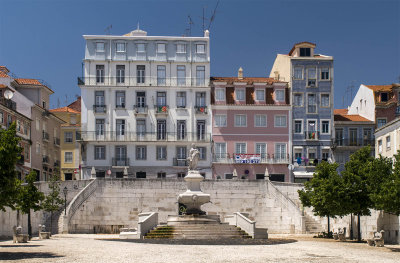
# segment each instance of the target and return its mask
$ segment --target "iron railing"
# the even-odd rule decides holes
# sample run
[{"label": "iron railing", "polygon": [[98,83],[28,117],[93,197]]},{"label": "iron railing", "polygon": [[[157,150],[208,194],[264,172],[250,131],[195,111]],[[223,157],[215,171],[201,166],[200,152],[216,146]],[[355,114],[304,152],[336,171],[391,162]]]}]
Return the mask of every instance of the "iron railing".
[{"label": "iron railing", "polygon": [[187,159],[177,158],[173,158],[173,166],[185,167],[188,166],[188,162]]},{"label": "iron railing", "polygon": [[174,86],[172,87],[181,86],[190,86],[207,87],[209,84],[209,79],[205,78],[194,78],[186,77],[188,78],[168,77],[163,78],[151,77],[146,76],[144,77],[130,76],[121,77],[113,76],[100,76],[96,77],[94,76],[92,77],[78,77],[77,80],[78,85],[104,85],[127,86],[169,86],[167,87]]},{"label": "iron railing", "polygon": [[368,145],[373,146],[375,145],[375,140],[371,138],[366,139],[360,138],[344,138],[340,139],[336,138],[334,141],[334,146],[339,147],[353,146],[357,147],[368,146]]},{"label": "iron railing", "polygon": [[93,109],[95,113],[105,113],[106,111],[106,105],[95,105],[97,104],[93,105]]},{"label": "iron railing", "polygon": [[130,160],[130,159],[126,157],[120,157],[118,158],[112,158],[112,166],[129,166]]},{"label": "iron railing", "polygon": [[240,154],[232,153],[234,154],[224,153],[215,153],[213,156],[213,162],[216,163],[226,163],[249,164],[285,164],[289,163],[289,154]]},{"label": "iron railing", "polygon": [[195,108],[195,113],[198,114],[207,114],[207,106],[197,106],[193,107]]},{"label": "iron railing", "polygon": [[168,114],[169,106],[167,105],[154,105],[155,113],[158,114]]},{"label": "iron railing", "polygon": [[9,99],[3,98],[5,97],[0,97],[0,104],[1,104],[10,109],[14,111],[16,111],[16,102],[13,101]]},{"label": "iron railing", "polygon": [[147,105],[137,106],[139,105],[134,105],[133,108],[135,112],[135,114],[147,114],[148,112],[148,107]]},{"label": "iron railing", "polygon": [[42,131],[42,139],[48,141],[50,136],[48,135],[50,134],[45,131]]},{"label": "iron railing", "polygon": [[320,132],[318,131],[305,131],[304,133],[306,141],[307,140],[318,140],[320,136]]}]

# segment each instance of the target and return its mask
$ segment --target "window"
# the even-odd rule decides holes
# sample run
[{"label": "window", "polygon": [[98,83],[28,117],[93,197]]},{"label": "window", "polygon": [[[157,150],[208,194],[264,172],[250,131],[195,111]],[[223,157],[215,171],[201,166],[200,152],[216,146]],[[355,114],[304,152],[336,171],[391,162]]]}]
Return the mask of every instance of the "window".
[{"label": "window", "polygon": [[330,95],[328,94],[321,94],[321,107],[329,107],[330,105]]},{"label": "window", "polygon": [[97,160],[104,160],[106,159],[105,155],[105,151],[106,147],[104,146],[95,146],[94,149],[95,151],[94,156],[95,154],[94,159]]},{"label": "window", "polygon": [[204,160],[208,159],[206,157],[206,147],[197,147],[197,150],[198,148],[200,155],[199,153],[199,158],[200,160]]},{"label": "window", "polygon": [[64,132],[64,139],[65,143],[72,143],[73,141],[73,133],[71,132]]},{"label": "window", "polygon": [[139,43],[135,46],[137,46],[137,52],[145,52],[145,44],[141,43]]},{"label": "window", "polygon": [[158,65],[157,68],[157,85],[165,85],[166,83],[166,66],[164,65]]},{"label": "window", "polygon": [[308,81],[307,86],[311,87],[315,87],[316,85],[316,68],[308,68]]},{"label": "window", "polygon": [[256,116],[255,114],[255,127],[266,127],[267,125],[267,116],[265,115],[261,115],[257,114]]},{"label": "window", "polygon": [[186,160],[187,157],[186,150],[187,152],[187,148],[185,147],[176,147],[176,158],[179,160]]},{"label": "window", "polygon": [[158,43],[157,46],[157,53],[166,53],[166,44],[164,43]]},{"label": "window", "polygon": [[166,106],[166,92],[157,92],[157,106]]},{"label": "window", "polygon": [[157,178],[166,178],[166,173],[164,172],[158,172],[157,174]]},{"label": "window", "polygon": [[283,90],[277,89],[279,90],[275,90],[275,97],[276,101],[280,101],[281,102],[285,100],[285,91]]},{"label": "window", "polygon": [[180,140],[184,140],[186,137],[186,121],[184,120],[178,120],[177,123],[177,139]]},{"label": "window", "polygon": [[314,94],[308,94],[307,100],[308,106],[307,110],[308,109],[307,113],[317,113],[317,112],[316,95]]},{"label": "window", "polygon": [[178,173],[177,174],[177,178],[184,178],[186,175],[186,173],[182,172]]},{"label": "window", "polygon": [[145,119],[137,119],[136,124],[136,131],[138,136],[144,136],[146,133],[146,123]]},{"label": "window", "polygon": [[96,42],[96,52],[104,52],[105,50],[105,46],[104,42]]},{"label": "window", "polygon": [[117,136],[121,136],[125,135],[125,120],[123,119],[117,119],[116,122],[116,128]]},{"label": "window", "polygon": [[329,80],[329,68],[321,68],[321,80]]},{"label": "window", "polygon": [[381,102],[387,102],[388,100],[388,93],[384,92],[380,94]]},{"label": "window", "polygon": [[146,172],[136,172],[136,178],[138,178],[145,179],[146,177]]},{"label": "window", "polygon": [[338,146],[342,146],[343,144],[343,138],[344,140],[343,133],[343,129],[339,128],[341,129],[335,129],[335,141],[337,145]]},{"label": "window", "polygon": [[386,149],[389,150],[391,146],[391,140],[390,136],[387,136],[386,139]]},{"label": "window", "polygon": [[137,83],[143,84],[144,82],[145,84],[145,65],[137,65],[136,69],[137,71]]},{"label": "window", "polygon": [[37,116],[36,119],[36,123],[35,121],[36,126],[35,124],[36,128],[36,131],[39,131],[40,129],[40,120]]},{"label": "window", "polygon": [[357,136],[358,138],[357,134],[358,134],[357,128],[350,128],[349,131],[349,145],[352,146],[358,146],[357,141]]},{"label": "window", "polygon": [[364,142],[363,145],[365,146],[370,145],[375,142],[372,141],[372,130],[370,129],[364,129],[363,132],[363,138]]},{"label": "window", "polygon": [[137,103],[137,107],[140,108],[145,108],[147,106],[146,103],[146,93],[144,92],[137,92],[136,95]]},{"label": "window", "polygon": [[196,44],[196,53],[200,54],[204,54],[205,52],[205,44]]},{"label": "window", "polygon": [[4,121],[4,116],[3,112],[0,112],[0,127],[2,123],[3,125]]},{"label": "window", "polygon": [[116,52],[126,52],[126,44],[124,43],[116,43]]},{"label": "window", "polygon": [[243,89],[237,89],[236,87],[235,92],[236,100],[239,101],[244,101],[245,99],[245,90]]},{"label": "window", "polygon": [[294,79],[303,79],[303,68],[301,67],[295,67],[294,70]]},{"label": "window", "polygon": [[186,53],[186,45],[184,44],[177,44],[176,49],[176,53]]},{"label": "window", "polygon": [[125,108],[125,91],[116,91],[116,108]]},{"label": "window", "polygon": [[156,147],[157,153],[157,160],[166,160],[167,158],[167,147],[165,146],[158,146]]},{"label": "window", "polygon": [[115,146],[115,154],[116,158],[115,158],[117,162],[116,165],[119,166],[126,166],[127,164],[127,147],[125,146]]},{"label": "window", "polygon": [[303,105],[303,94],[294,94],[293,97],[293,102],[294,106],[298,107],[302,107]]},{"label": "window", "polygon": [[105,100],[104,91],[95,91],[95,105],[98,106],[105,106]]},{"label": "window", "polygon": [[205,107],[206,105],[206,93],[204,92],[196,92],[196,102],[195,106],[200,107]]},{"label": "window", "polygon": [[328,121],[323,121],[321,122],[322,128],[322,129],[321,133],[324,134],[329,134],[330,132],[330,121],[326,120]]},{"label": "window", "polygon": [[227,116],[225,115],[215,115],[214,120],[215,118],[215,122],[214,127],[226,127],[227,125]]},{"label": "window", "polygon": [[196,69],[196,85],[198,86],[205,85],[205,66],[197,66]]},{"label": "window", "polygon": [[146,160],[147,147],[145,146],[136,146],[136,160]]},{"label": "window", "polygon": [[96,65],[96,82],[99,83],[104,83],[104,65]]},{"label": "window", "polygon": [[40,143],[36,142],[36,154],[40,154],[40,151],[41,147]]},{"label": "window", "polygon": [[256,154],[260,154],[261,158],[265,158],[266,156],[266,143],[256,143],[255,146]]},{"label": "window", "polygon": [[329,158],[329,150],[327,149],[323,149],[322,152],[322,160],[323,160],[327,161]]},{"label": "window", "polygon": [[275,119],[274,126],[277,127],[285,127],[287,126],[286,121],[287,117],[286,119],[286,116],[275,115]]},{"label": "window", "polygon": [[206,139],[206,132],[205,134],[206,129],[205,120],[197,120],[196,125],[196,129],[197,133],[196,133],[198,142],[199,141],[202,141]]},{"label": "window", "polygon": [[385,125],[386,123],[386,119],[377,119],[377,128],[379,128]]},{"label": "window", "polygon": [[186,92],[177,92],[177,108],[185,108],[186,106]]},{"label": "window", "polygon": [[184,65],[178,65],[177,68],[177,84],[181,86],[184,85],[186,85],[186,69]]},{"label": "window", "polygon": [[116,68],[116,77],[117,83],[124,83],[125,81],[125,65],[117,65]]},{"label": "window", "polygon": [[263,89],[256,89],[256,100],[259,101],[265,101],[265,90]]},{"label": "window", "polygon": [[96,136],[99,136],[104,135],[105,126],[104,128],[105,120],[103,119],[96,119],[96,127],[95,125],[96,132]]},{"label": "window", "polygon": [[246,143],[236,143],[235,146],[235,153],[238,154],[246,154],[247,152],[247,147]]},{"label": "window", "polygon": [[[76,122],[76,115],[71,115],[70,118],[70,124],[74,124],[75,126]],[[58,136],[53,136],[56,137]]]},{"label": "window", "polygon": [[65,152],[64,161],[66,163],[72,163],[73,161],[73,153],[71,152]]},{"label": "window", "polygon": [[303,133],[302,132],[302,120],[295,120],[294,123],[294,133],[299,134]]},{"label": "window", "polygon": [[310,48],[300,48],[300,57],[307,57],[311,56],[311,53]]},{"label": "window", "polygon": [[157,139],[160,140],[165,140],[166,138],[166,120],[157,120]]},{"label": "window", "polygon": [[225,89],[223,88],[218,88],[216,89],[215,90],[215,100],[218,101],[225,101]]},{"label": "window", "polygon": [[226,158],[226,143],[215,143],[215,155],[217,156],[214,156],[218,159]]},{"label": "window", "polygon": [[235,115],[235,126],[238,127],[246,127],[247,125],[247,115]]},{"label": "window", "polygon": [[382,140],[379,140],[378,143],[378,149],[379,153],[382,153]]},{"label": "window", "polygon": [[282,143],[279,143],[275,144],[275,159],[279,159],[282,160],[286,159],[286,144]]},{"label": "window", "polygon": [[233,174],[231,173],[227,173],[223,176],[225,176],[225,179],[233,179]]}]

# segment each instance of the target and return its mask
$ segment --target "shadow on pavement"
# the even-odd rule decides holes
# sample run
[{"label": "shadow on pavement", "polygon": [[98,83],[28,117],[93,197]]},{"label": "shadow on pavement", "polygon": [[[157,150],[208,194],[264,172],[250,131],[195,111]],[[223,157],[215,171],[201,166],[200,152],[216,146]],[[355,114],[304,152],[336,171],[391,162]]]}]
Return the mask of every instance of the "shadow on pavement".
[{"label": "shadow on pavement", "polygon": [[275,245],[298,242],[294,239],[277,239],[273,238],[271,239],[228,239],[227,240],[221,239],[202,240],[184,239],[96,239],[98,240],[119,242],[123,242],[151,244],[179,245]]},{"label": "shadow on pavement", "polygon": [[18,260],[25,259],[44,258],[53,258],[64,257],[62,256],[51,253],[43,252],[0,252],[0,259],[3,260]]},{"label": "shadow on pavement", "polygon": [[12,247],[39,247],[43,245],[39,245],[23,244],[12,244],[10,245],[0,245],[0,247],[5,247],[3,248]]},{"label": "shadow on pavement", "polygon": [[386,247],[389,249],[393,252],[400,252],[400,248],[396,248]]}]

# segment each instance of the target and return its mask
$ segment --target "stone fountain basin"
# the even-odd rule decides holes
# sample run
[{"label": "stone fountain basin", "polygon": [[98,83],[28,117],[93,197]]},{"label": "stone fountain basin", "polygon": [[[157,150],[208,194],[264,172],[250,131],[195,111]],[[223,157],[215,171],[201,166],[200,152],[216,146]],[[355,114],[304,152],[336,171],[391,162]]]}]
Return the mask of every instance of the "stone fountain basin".
[{"label": "stone fountain basin", "polygon": [[189,190],[184,193],[180,194],[178,198],[178,202],[186,205],[191,206],[194,204],[197,206],[201,206],[203,204],[210,202],[210,194],[207,194],[200,191],[189,191]]}]

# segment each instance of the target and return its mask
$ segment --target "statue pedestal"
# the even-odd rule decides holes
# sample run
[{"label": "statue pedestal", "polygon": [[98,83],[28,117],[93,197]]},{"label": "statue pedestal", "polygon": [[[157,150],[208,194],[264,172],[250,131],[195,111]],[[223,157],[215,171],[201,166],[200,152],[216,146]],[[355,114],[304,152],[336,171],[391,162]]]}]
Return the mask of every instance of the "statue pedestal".
[{"label": "statue pedestal", "polygon": [[178,198],[178,202],[184,204],[186,207],[186,214],[189,215],[197,214],[199,215],[203,215],[206,213],[200,209],[200,206],[206,203],[210,202],[210,194],[203,193],[200,188],[200,182],[204,180],[204,178],[198,171],[194,170],[189,170],[188,174],[184,178],[187,184],[187,192],[180,194]]}]

